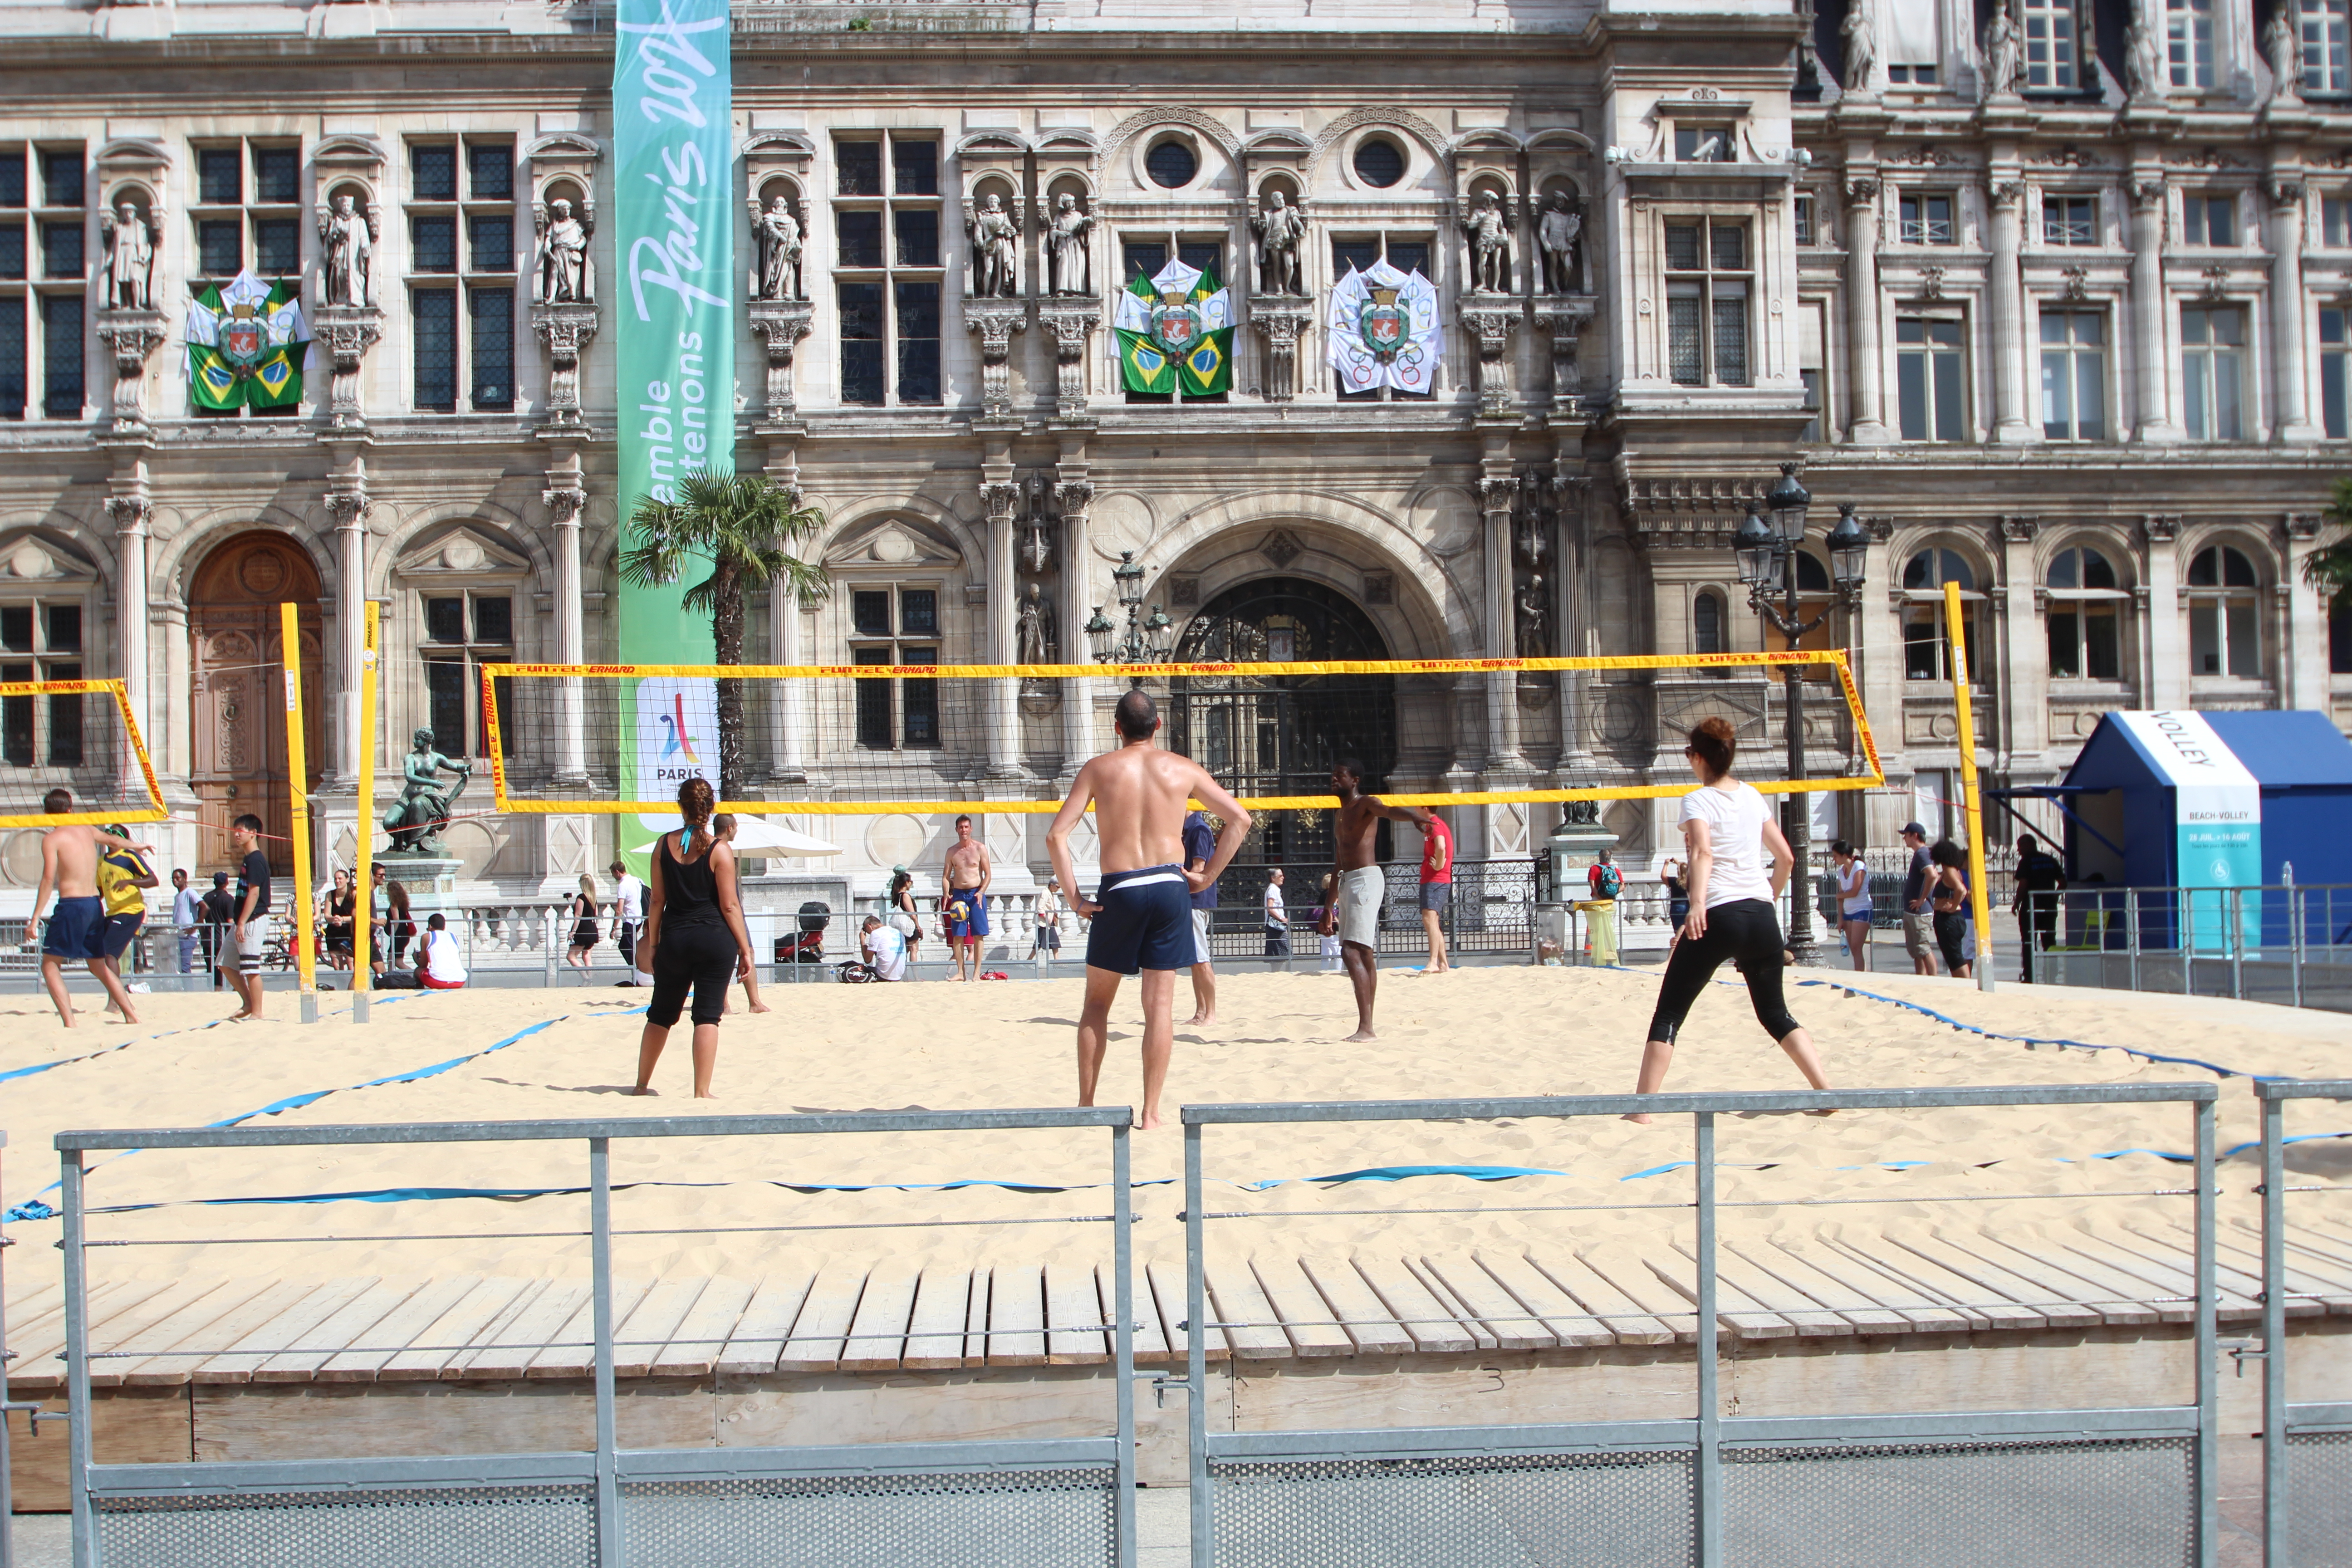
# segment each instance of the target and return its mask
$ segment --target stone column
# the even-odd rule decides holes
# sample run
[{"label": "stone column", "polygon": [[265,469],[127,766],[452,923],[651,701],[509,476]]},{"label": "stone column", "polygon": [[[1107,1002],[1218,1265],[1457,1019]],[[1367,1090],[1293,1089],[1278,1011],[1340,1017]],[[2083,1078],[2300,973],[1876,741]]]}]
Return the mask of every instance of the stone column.
[{"label": "stone column", "polygon": [[[796,784],[806,784],[808,774],[809,682],[799,680],[780,681],[781,692],[772,776],[777,781]],[[772,589],[770,601],[771,634],[773,661],[782,666],[800,663],[804,654],[801,637],[803,615],[797,594],[782,587]]]},{"label": "stone column", "polygon": [[[553,662],[567,665],[584,664],[584,591],[581,539],[582,517],[586,497],[575,450],[568,466],[551,470],[541,498],[550,511],[555,537],[554,629]],[[567,678],[559,688],[557,783],[583,785],[587,780],[584,695],[580,680]]]},{"label": "stone column", "polygon": [[2179,519],[2176,516],[2151,514],[2142,517],[2142,531],[2145,542],[2147,600],[2143,607],[2146,627],[2143,644],[2147,663],[2141,700],[2145,707],[2161,710],[2180,709],[2188,705],[2189,668],[2175,542]]},{"label": "stone column", "polygon": [[[2130,326],[2136,365],[2136,403],[2133,440],[2164,444],[2182,439],[2185,432],[2169,419],[2166,308],[2161,248],[2164,237],[2167,184],[2161,175],[2133,179],[2129,187],[2132,252]],[[2168,605],[2158,605],[2159,617],[2168,613]]]},{"label": "stone column", "polygon": [[347,789],[356,782],[362,739],[358,732],[359,690],[364,655],[364,608],[367,598],[366,518],[370,503],[363,479],[339,475],[325,501],[337,531],[338,575],[334,635],[335,647],[333,706],[331,716],[331,784]]},{"label": "stone column", "polygon": [[[1066,663],[1080,664],[1090,660],[1092,653],[1084,630],[1095,609],[1090,596],[1099,589],[1092,563],[1087,512],[1095,489],[1083,464],[1063,463],[1058,467],[1055,494],[1059,512],[1064,594],[1060,627]],[[1069,776],[1090,752],[1090,744],[1096,738],[1092,710],[1094,680],[1076,678],[1066,682],[1062,703],[1064,751],[1060,773]]]},{"label": "stone column", "polygon": [[[1003,464],[1003,477],[984,479],[980,488],[987,513],[986,556],[986,662],[999,665],[1016,663],[1015,632],[1018,590],[1014,563],[1014,519],[1020,490],[1008,462]],[[988,776],[994,778],[1019,777],[1018,681],[1000,678],[988,682]]]},{"label": "stone column", "polygon": [[[1491,658],[1515,658],[1512,634],[1514,609],[1512,518],[1518,487],[1507,458],[1488,460],[1489,472],[1481,480],[1485,603],[1485,656]],[[1486,771],[1521,765],[1517,672],[1505,670],[1487,673]]]},{"label": "stone column", "polygon": [[147,546],[152,507],[143,471],[104,503],[116,530],[117,561],[117,634],[116,666],[125,681],[130,709],[152,755],[158,742],[147,697],[150,685]]},{"label": "stone column", "polygon": [[2275,391],[2274,438],[2281,442],[2302,443],[2318,440],[2322,433],[2309,419],[2306,393],[2305,302],[2303,276],[2304,183],[2299,179],[2280,177],[2271,180],[2267,193],[2270,198],[2273,259],[2269,304]]},{"label": "stone column", "polygon": [[2041,594],[2034,569],[2033,542],[2040,527],[2037,516],[2009,515],[2000,518],[2003,559],[2002,581],[2007,592],[2003,608],[2005,649],[2002,667],[1996,672],[2000,689],[2007,694],[2009,710],[2004,735],[2012,767],[2035,763],[2048,745],[2047,641],[2040,633]]},{"label": "stone column", "polygon": [[1880,350],[1880,302],[1877,272],[1879,181],[1874,176],[1848,182],[1848,255],[1845,284],[1849,354],[1849,439],[1857,444],[1884,444],[1895,439],[1883,418],[1882,372]]},{"label": "stone column", "polygon": [[2331,708],[2329,644],[2326,608],[2317,585],[2306,580],[2305,563],[2317,542],[2324,517],[2317,513],[2293,513],[2284,519],[2286,568],[2277,584],[2284,602],[2287,635],[2283,643],[2281,687],[2288,708],[2328,711]]},{"label": "stone column", "polygon": [[2000,178],[1991,185],[1990,331],[1995,353],[1995,416],[1991,439],[2000,443],[2026,443],[2039,438],[2038,424],[2030,415],[2028,399],[2026,323],[2021,269],[2023,182]]}]

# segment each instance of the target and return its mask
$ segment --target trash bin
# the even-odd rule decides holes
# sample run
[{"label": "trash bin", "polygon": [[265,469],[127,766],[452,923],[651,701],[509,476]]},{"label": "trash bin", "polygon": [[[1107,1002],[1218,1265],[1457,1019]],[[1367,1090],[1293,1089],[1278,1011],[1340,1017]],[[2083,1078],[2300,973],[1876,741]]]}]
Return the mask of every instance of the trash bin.
[{"label": "trash bin", "polygon": [[1570,952],[1571,905],[1559,902],[1538,902],[1532,907],[1531,939],[1534,963],[1538,965],[1570,963]]},{"label": "trash bin", "polygon": [[1615,900],[1578,900],[1574,908],[1585,917],[1589,955],[1593,964],[1614,965],[1618,961],[1617,931],[1615,919]]}]

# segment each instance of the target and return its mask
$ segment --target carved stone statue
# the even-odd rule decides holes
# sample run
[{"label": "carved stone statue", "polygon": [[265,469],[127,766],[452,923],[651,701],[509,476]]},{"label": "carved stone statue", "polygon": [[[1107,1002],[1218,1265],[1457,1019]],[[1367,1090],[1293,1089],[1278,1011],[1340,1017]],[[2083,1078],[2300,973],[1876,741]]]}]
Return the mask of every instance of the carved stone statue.
[{"label": "carved stone statue", "polygon": [[2163,96],[2168,83],[2165,43],[2144,12],[2136,10],[2126,30],[2126,69],[2127,92],[2132,99]]},{"label": "carved stone statue", "polygon": [[151,310],[153,255],[152,230],[132,204],[125,200],[111,213],[100,213],[101,236],[107,247],[102,309],[146,310]]},{"label": "carved stone statue", "polygon": [[1016,612],[1016,658],[1022,664],[1050,664],[1056,661],[1056,640],[1052,608],[1044,599],[1040,584],[1033,580],[1028,583]]},{"label": "carved stone statue", "polygon": [[2021,43],[2018,29],[2006,0],[2001,0],[1985,31],[1982,53],[1986,61],[1985,93],[1986,98],[2015,96],[2019,91],[2023,73]]},{"label": "carved stone statue", "polygon": [[540,303],[585,303],[593,300],[593,285],[587,258],[588,229],[583,222],[573,217],[572,202],[560,198],[549,204],[550,217],[541,236],[536,259]]},{"label": "carved stone statue", "polygon": [[1547,620],[1543,601],[1545,580],[1540,574],[1531,574],[1517,595],[1517,647],[1518,657],[1525,658],[1549,657]]},{"label": "carved stone statue", "polygon": [[1302,210],[1288,205],[1285,193],[1277,188],[1265,193],[1265,210],[1251,217],[1251,226],[1258,240],[1259,285],[1262,294],[1298,296],[1305,294],[1298,248],[1307,226]]},{"label": "carved stone statue", "polygon": [[1874,74],[1877,50],[1876,8],[1871,0],[1853,0],[1840,30],[1844,57],[1843,89],[1852,95],[1875,92]]},{"label": "carved stone statue", "polygon": [[1057,296],[1083,296],[1090,292],[1089,234],[1097,220],[1078,207],[1075,195],[1066,191],[1059,194],[1046,236],[1051,260],[1051,292]]},{"label": "carved stone statue", "polygon": [[1510,225],[1494,192],[1482,190],[1475,196],[1472,212],[1461,221],[1461,228],[1468,242],[1473,293],[1508,293],[1510,279]]},{"label": "carved stone statue", "polygon": [[1572,198],[1566,191],[1554,194],[1538,223],[1538,237],[1543,269],[1543,291],[1552,295],[1565,295],[1581,291],[1580,246],[1581,216],[1576,211]]},{"label": "carved stone statue", "polygon": [[345,192],[334,197],[331,212],[320,216],[318,226],[322,249],[322,303],[329,306],[366,306],[373,303],[373,249],[379,234],[375,214],[359,212],[354,195]]},{"label": "carved stone statue", "polygon": [[764,212],[760,210],[755,198],[752,203],[754,229],[759,258],[759,273],[755,297],[762,300],[802,299],[801,272],[803,244],[801,226],[788,197],[778,196]]},{"label": "carved stone statue", "polygon": [[[470,779],[471,763],[450,758],[436,751],[433,730],[421,728],[413,731],[413,750],[404,761],[404,786],[400,800],[385,811],[381,824],[392,837],[392,852],[436,858],[445,853],[436,829],[445,826],[455,803]],[[444,792],[438,776],[446,770],[458,774],[457,785]]]},{"label": "carved stone statue", "polygon": [[989,192],[979,209],[969,214],[965,224],[971,247],[974,296],[983,298],[1017,298],[1020,292],[1019,255],[1022,226],[1018,215],[1004,211],[998,193]]},{"label": "carved stone statue", "polygon": [[2298,29],[2289,15],[2289,8],[2282,3],[2275,9],[2262,37],[2262,48],[2274,78],[2271,95],[2273,100],[2293,100],[2300,99],[2303,72]]}]

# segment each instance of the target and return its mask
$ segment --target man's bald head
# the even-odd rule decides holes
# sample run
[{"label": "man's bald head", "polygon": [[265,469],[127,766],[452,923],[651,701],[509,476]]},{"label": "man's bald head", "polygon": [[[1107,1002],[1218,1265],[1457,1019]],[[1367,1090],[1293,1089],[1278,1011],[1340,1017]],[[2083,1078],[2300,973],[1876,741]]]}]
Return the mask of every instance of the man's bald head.
[{"label": "man's bald head", "polygon": [[1119,700],[1116,709],[1116,723],[1121,737],[1131,742],[1150,739],[1155,732],[1160,723],[1157,707],[1150,696],[1139,687],[1129,690]]}]

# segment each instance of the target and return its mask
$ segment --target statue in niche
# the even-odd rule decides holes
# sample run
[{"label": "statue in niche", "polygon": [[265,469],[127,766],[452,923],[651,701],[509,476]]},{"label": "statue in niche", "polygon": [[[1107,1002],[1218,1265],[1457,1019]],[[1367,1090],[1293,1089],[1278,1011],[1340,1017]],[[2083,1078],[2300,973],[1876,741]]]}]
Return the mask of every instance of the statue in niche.
[{"label": "statue in niche", "polygon": [[1041,519],[1032,521],[1026,531],[1022,549],[1023,561],[1031,573],[1042,575],[1046,572],[1051,561],[1051,549],[1046,526]]},{"label": "statue in niche", "polygon": [[1581,291],[1580,237],[1582,220],[1571,195],[1565,191],[1553,194],[1538,224],[1538,239],[1541,256],[1544,292],[1552,295],[1566,295]]},{"label": "statue in niche", "polygon": [[321,215],[318,226],[322,249],[322,303],[328,306],[362,307],[373,303],[373,248],[379,237],[374,215],[359,212],[355,196],[347,192],[335,195],[331,212]]},{"label": "statue in niche", "polygon": [[593,300],[593,288],[587,257],[588,226],[572,216],[572,204],[560,197],[549,204],[550,217],[541,234],[536,259],[540,301],[546,303],[587,303]]},{"label": "statue in niche", "polygon": [[1029,581],[1016,610],[1016,662],[1035,665],[1055,663],[1056,643],[1052,608],[1045,600],[1039,582]]},{"label": "statue in niche", "polygon": [[2288,8],[2283,4],[2276,7],[2262,36],[2262,49],[2273,75],[2272,99],[2292,100],[2300,98],[2303,70],[2300,59],[2300,38],[2297,27],[2288,14]]},{"label": "statue in niche", "polygon": [[1873,91],[1877,45],[1875,6],[1868,0],[1853,0],[1840,30],[1844,58],[1843,88],[1848,94],[1866,94]]},{"label": "statue in niche", "polygon": [[1543,604],[1545,579],[1540,574],[1530,574],[1517,595],[1517,651],[1521,658],[1545,658],[1549,656],[1547,619]]},{"label": "statue in niche", "polygon": [[1484,189],[1475,195],[1472,212],[1460,222],[1468,245],[1473,293],[1507,293],[1509,285],[1509,222],[1495,192]]},{"label": "statue in niche", "polygon": [[146,310],[151,310],[153,254],[152,229],[132,203],[124,200],[112,213],[100,212],[101,239],[107,247],[102,309]]},{"label": "statue in niche", "polygon": [[1304,291],[1298,249],[1307,227],[1302,209],[1288,205],[1285,191],[1275,187],[1265,194],[1265,210],[1251,217],[1251,226],[1258,240],[1259,284],[1261,292],[1267,295],[1303,296]]},{"label": "statue in niche", "polygon": [[1000,195],[992,190],[984,196],[980,207],[967,216],[966,227],[972,252],[973,292],[976,297],[1012,299],[1019,296],[1019,253],[1022,226],[1018,215],[1004,211]]},{"label": "statue in niche", "polygon": [[1051,260],[1051,292],[1056,296],[1080,296],[1090,292],[1089,234],[1097,219],[1079,208],[1075,195],[1066,191],[1058,195],[1046,236]]},{"label": "statue in niche", "polygon": [[2006,0],[2001,0],[1985,31],[1982,53],[1986,61],[1985,91],[1986,98],[2016,97],[2023,73],[2021,43],[2018,29]]},{"label": "statue in niche", "polygon": [[2126,29],[2126,72],[2127,93],[2133,100],[2162,95],[2168,82],[2164,42],[2145,16],[2136,12]]},{"label": "statue in niche", "polygon": [[751,203],[759,260],[758,280],[755,297],[762,300],[783,300],[802,299],[801,268],[803,251],[802,228],[789,198],[780,195],[762,212],[755,200]]}]

